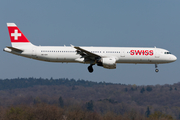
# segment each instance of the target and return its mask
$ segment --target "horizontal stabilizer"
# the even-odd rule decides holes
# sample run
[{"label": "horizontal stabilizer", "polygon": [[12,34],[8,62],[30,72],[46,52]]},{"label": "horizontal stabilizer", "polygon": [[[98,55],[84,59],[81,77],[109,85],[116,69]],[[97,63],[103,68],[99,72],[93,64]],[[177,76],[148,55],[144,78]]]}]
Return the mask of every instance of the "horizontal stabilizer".
[{"label": "horizontal stabilizer", "polygon": [[23,50],[13,47],[11,47],[7,46],[7,48],[11,49],[13,51],[19,52],[23,52]]}]

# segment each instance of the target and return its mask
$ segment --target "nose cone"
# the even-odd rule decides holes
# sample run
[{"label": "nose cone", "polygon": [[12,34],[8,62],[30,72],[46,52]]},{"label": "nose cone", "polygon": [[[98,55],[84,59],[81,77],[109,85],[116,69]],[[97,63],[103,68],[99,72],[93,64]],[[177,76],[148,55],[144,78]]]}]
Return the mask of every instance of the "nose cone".
[{"label": "nose cone", "polygon": [[167,59],[167,63],[175,62],[177,59],[178,58],[174,55],[171,54],[167,57],[166,61]]},{"label": "nose cone", "polygon": [[172,55],[171,59],[173,62],[177,60],[177,57],[174,55]]},{"label": "nose cone", "polygon": [[171,55],[170,60],[170,62],[173,62],[177,60],[177,57],[175,55]]}]

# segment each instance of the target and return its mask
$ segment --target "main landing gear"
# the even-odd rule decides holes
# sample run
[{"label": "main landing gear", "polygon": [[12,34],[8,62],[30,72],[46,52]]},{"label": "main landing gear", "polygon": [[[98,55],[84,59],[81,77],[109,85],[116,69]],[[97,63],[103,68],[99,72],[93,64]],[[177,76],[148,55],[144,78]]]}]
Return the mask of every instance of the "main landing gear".
[{"label": "main landing gear", "polygon": [[93,71],[93,66],[92,68],[93,64],[90,64],[90,66],[88,66],[88,70],[91,74]]},{"label": "main landing gear", "polygon": [[157,64],[155,64],[155,69],[156,67],[155,71],[156,73],[159,72],[159,69],[156,68],[158,67]]}]

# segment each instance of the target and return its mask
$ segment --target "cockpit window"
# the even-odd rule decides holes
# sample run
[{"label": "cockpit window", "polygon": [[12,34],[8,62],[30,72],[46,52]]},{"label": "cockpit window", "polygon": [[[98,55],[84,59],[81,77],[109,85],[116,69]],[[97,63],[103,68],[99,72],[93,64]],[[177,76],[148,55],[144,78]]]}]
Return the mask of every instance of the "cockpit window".
[{"label": "cockpit window", "polygon": [[172,54],[169,52],[164,52],[164,54]]}]

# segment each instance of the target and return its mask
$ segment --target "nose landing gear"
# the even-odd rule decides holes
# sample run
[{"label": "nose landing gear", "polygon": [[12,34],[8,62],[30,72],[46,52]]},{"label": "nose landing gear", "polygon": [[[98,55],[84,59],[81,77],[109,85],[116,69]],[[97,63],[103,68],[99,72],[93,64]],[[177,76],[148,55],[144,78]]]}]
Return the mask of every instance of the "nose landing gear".
[{"label": "nose landing gear", "polygon": [[155,69],[156,67],[155,71],[156,73],[159,72],[159,69],[156,68],[158,67],[157,64],[155,64]]}]

